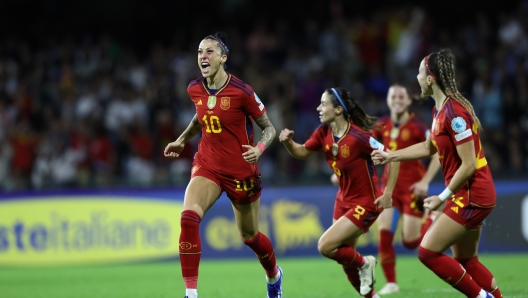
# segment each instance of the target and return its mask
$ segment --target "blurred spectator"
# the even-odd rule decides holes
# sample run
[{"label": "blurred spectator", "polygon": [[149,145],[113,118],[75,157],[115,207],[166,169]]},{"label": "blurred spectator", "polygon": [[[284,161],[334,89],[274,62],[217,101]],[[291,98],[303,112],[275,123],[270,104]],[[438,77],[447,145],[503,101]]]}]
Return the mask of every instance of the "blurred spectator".
[{"label": "blurred spectator", "polygon": [[[187,144],[180,158],[171,161],[162,156],[162,149],[186,128],[195,113],[195,107],[188,98],[187,87],[190,81],[199,77],[195,48],[186,44],[196,45],[209,26],[196,21],[191,30],[179,28],[174,31],[172,39],[146,44],[141,41],[120,40],[106,33],[63,37],[42,36],[32,41],[6,37],[0,41],[0,188],[6,190],[35,188],[185,185],[188,181],[199,135]],[[528,1],[519,1],[516,12],[501,8],[491,13],[477,11],[474,18],[445,22],[425,7],[411,6],[379,7],[367,13],[347,9],[347,3],[332,1],[316,15],[274,19],[265,15],[248,26],[238,26],[238,19],[226,28],[230,50],[238,54],[228,58],[227,70],[251,84],[268,109],[268,114],[278,131],[285,127],[295,127],[295,138],[304,139],[320,124],[315,115],[323,91],[328,87],[341,86],[350,89],[371,115],[386,114],[385,98],[388,86],[393,83],[405,84],[414,96],[420,92],[416,78],[419,63],[425,55],[441,47],[451,47],[456,54],[460,88],[472,102],[483,125],[482,142],[495,176],[528,175]],[[274,185],[329,183],[325,168],[317,157],[306,163],[298,163],[273,144],[260,160],[263,178]],[[431,101],[413,105],[414,112],[425,121],[431,121]],[[257,140],[260,132],[257,127],[254,135]]]}]

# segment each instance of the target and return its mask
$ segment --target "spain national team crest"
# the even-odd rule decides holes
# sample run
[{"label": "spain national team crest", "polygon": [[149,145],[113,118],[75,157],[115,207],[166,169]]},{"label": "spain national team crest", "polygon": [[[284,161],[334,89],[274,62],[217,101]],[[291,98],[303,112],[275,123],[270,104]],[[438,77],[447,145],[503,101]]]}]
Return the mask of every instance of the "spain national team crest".
[{"label": "spain national team crest", "polygon": [[350,149],[346,144],[342,146],[341,147],[341,156],[344,158],[348,158],[350,155]]},{"label": "spain national team crest", "polygon": [[211,109],[215,107],[216,105],[216,96],[212,95],[208,97],[208,100],[207,105],[209,109]]},{"label": "spain national team crest", "polygon": [[401,138],[404,142],[405,141],[409,140],[410,136],[410,131],[407,129],[403,129],[401,133]]},{"label": "spain national team crest", "polygon": [[226,110],[230,108],[230,97],[222,97],[221,99],[221,103],[220,107],[224,110]]},{"label": "spain national team crest", "polygon": [[435,125],[434,129],[435,135],[438,135],[439,134],[440,124],[438,121],[437,122],[435,118]]}]

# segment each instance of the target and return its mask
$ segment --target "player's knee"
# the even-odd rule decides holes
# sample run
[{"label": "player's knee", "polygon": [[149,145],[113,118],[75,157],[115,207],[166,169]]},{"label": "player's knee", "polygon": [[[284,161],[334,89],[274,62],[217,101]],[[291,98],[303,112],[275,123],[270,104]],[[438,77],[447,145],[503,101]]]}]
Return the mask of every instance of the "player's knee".
[{"label": "player's knee", "polygon": [[491,282],[491,287],[492,289],[496,289],[498,286],[496,281],[494,277]]},{"label": "player's knee", "polygon": [[189,210],[184,210],[181,214],[180,226],[182,230],[193,229],[199,227],[199,226],[201,219],[199,215],[195,211]]},{"label": "player's knee", "polygon": [[243,241],[245,243],[249,242],[257,236],[258,232],[258,230],[254,230],[252,229],[250,230],[246,230],[240,231],[240,234]]},{"label": "player's knee", "polygon": [[410,241],[403,239],[402,242],[403,246],[404,246],[408,249],[413,250],[419,247],[421,240],[419,237],[418,239],[417,239]]},{"label": "player's knee", "polygon": [[328,244],[329,243],[323,240],[321,238],[318,243],[318,250],[320,253],[322,255],[329,258],[333,255],[335,248]]},{"label": "player's knee", "polygon": [[423,264],[427,266],[430,262],[441,256],[442,254],[427,250],[421,246],[418,249],[418,258]]}]

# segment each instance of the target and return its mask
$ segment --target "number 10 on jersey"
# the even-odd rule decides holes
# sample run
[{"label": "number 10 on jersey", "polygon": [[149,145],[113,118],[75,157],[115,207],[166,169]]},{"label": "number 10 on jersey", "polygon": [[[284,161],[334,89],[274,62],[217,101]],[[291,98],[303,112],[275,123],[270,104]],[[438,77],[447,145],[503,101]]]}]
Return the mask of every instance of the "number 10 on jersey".
[{"label": "number 10 on jersey", "polygon": [[210,116],[209,119],[207,115],[204,115],[202,119],[204,122],[206,126],[206,132],[209,133],[220,133],[222,130],[221,124],[218,116]]}]

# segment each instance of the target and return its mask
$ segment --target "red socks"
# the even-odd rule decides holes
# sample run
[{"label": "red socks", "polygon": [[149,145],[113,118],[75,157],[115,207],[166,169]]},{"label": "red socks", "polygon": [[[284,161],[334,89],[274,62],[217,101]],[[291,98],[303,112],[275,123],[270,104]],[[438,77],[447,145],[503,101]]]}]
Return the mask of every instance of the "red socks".
[{"label": "red socks", "polygon": [[273,247],[269,239],[263,234],[260,231],[256,236],[249,240],[248,241],[244,240],[245,244],[254,251],[262,266],[265,270],[268,278],[274,278],[278,272],[278,269],[276,265],[276,259],[274,254]]},{"label": "red socks", "polygon": [[422,247],[419,247],[418,256],[421,262],[443,280],[468,297],[476,297],[479,295],[481,288],[471,277],[457,261],[446,255],[430,251]]},{"label": "red socks", "polygon": [[382,229],[380,232],[380,241],[378,247],[378,252],[382,269],[388,283],[389,282],[396,283],[395,268],[395,264],[396,260],[395,253],[393,245],[393,236],[394,236],[392,232],[388,230]]},{"label": "red socks", "polygon": [[185,287],[189,289],[197,289],[198,271],[201,253],[201,245],[199,231],[199,226],[201,219],[197,213],[191,210],[184,210],[181,215],[181,231],[179,241],[179,249],[182,274],[184,281]]},{"label": "red socks", "polygon": [[365,264],[365,260],[362,255],[353,248],[347,245],[343,245],[338,248],[337,252],[331,258],[339,263],[345,267],[351,267],[356,268],[360,268]]},{"label": "red socks", "polygon": [[485,290],[493,294],[495,298],[502,298],[502,295],[498,287],[492,289],[492,284],[493,276],[489,270],[481,263],[479,262],[478,257],[472,257],[474,258],[462,259],[456,258],[457,261],[464,267],[474,280],[477,284]]}]

